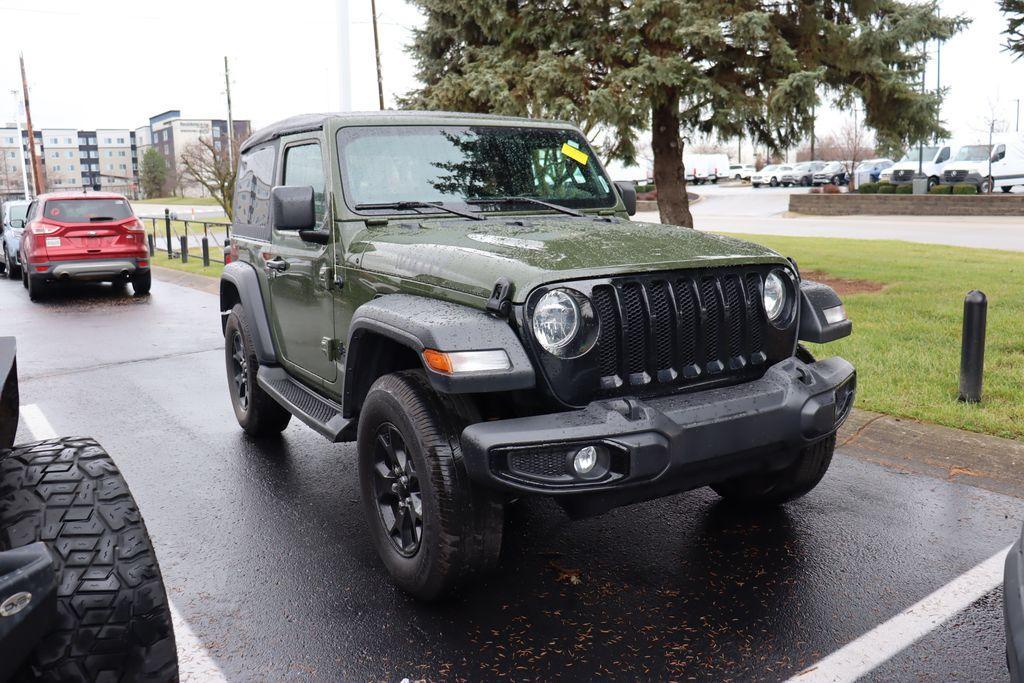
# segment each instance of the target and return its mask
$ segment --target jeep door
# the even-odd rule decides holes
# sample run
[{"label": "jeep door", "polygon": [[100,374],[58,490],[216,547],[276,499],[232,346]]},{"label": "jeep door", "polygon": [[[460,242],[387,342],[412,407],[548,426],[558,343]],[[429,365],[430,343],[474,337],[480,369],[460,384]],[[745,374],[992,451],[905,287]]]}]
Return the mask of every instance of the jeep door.
[{"label": "jeep door", "polygon": [[[273,226],[271,247],[264,255],[271,301],[272,323],[279,350],[288,368],[313,383],[334,382],[338,368],[331,356],[334,331],[333,294],[332,290],[333,240],[325,245],[305,240],[299,230],[280,230]],[[283,138],[276,184],[286,186],[313,187],[316,223],[320,229],[332,230],[331,218],[328,214],[326,196],[329,173],[325,164],[323,147],[318,134],[307,134]]]}]

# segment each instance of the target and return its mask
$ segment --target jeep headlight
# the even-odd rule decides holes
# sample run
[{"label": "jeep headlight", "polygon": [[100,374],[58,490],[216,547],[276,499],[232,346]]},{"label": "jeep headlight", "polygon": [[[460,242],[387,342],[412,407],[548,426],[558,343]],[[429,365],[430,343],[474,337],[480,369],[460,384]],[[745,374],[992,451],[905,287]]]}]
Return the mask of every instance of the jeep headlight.
[{"label": "jeep headlight", "polygon": [[535,338],[545,350],[556,355],[564,355],[563,352],[575,337],[580,327],[580,309],[575,299],[566,289],[554,289],[543,295],[537,303],[532,316],[532,327]]},{"label": "jeep headlight", "polygon": [[785,276],[780,270],[772,270],[765,280],[763,296],[764,308],[768,320],[774,323],[779,321],[787,309],[787,299],[789,292],[785,280]]}]

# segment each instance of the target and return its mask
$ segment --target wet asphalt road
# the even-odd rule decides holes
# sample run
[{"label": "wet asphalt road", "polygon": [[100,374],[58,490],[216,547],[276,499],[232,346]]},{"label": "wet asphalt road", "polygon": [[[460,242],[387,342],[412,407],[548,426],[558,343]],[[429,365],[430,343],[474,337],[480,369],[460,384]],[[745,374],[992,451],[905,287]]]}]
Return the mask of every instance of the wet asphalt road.
[{"label": "wet asphalt road", "polygon": [[[726,509],[709,490],[695,491],[576,522],[545,501],[520,501],[510,509],[500,569],[444,606],[421,606],[392,587],[368,542],[359,505],[353,447],[331,445],[295,420],[279,440],[256,443],[241,435],[227,401],[216,297],[157,280],[151,297],[137,299],[104,286],[78,287],[39,305],[30,304],[20,283],[0,279],[0,335],[18,335],[22,404],[37,404],[59,434],[95,436],[111,452],[129,481],[156,544],[169,595],[229,680],[485,679],[618,678],[777,680],[793,675],[906,608],[1011,543],[1020,526],[1024,501],[948,481],[888,469],[841,450],[824,482],[807,497],[773,513],[753,517]],[[1005,678],[1000,588],[872,673],[874,680],[1000,680]],[[23,425],[19,440],[31,440]]]}]

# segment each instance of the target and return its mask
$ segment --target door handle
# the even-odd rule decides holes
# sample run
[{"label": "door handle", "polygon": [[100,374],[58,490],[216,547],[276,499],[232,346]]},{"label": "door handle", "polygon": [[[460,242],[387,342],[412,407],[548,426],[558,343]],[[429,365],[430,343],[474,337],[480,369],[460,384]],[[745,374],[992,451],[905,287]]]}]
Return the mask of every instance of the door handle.
[{"label": "door handle", "polygon": [[288,270],[290,266],[289,262],[279,257],[265,262],[265,270],[277,272],[283,272]]}]

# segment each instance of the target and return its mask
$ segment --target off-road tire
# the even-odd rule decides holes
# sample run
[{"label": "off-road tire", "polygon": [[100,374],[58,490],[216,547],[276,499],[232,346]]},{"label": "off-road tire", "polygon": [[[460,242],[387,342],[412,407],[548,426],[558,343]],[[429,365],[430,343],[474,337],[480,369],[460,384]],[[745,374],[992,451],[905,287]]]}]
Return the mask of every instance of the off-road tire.
[{"label": "off-road tire", "polygon": [[178,676],[176,648],[170,611],[157,559],[140,512],[120,472],[106,452],[94,440],[83,438],[63,438],[19,446],[0,453],[0,551],[15,548],[39,541],[45,542],[51,551],[58,580],[58,606],[52,629],[30,654],[20,679],[48,681],[176,681]]},{"label": "off-road tire", "polygon": [[1000,186],[1000,188],[1001,192],[1005,193],[1009,193],[1013,190],[1013,186]]},{"label": "off-road tire", "polygon": [[992,182],[993,182],[991,177],[987,177],[982,179],[978,186],[978,194],[988,194],[992,187]]},{"label": "off-road tire", "polygon": [[800,449],[795,461],[785,469],[775,472],[753,474],[710,485],[712,489],[726,500],[743,506],[758,507],[775,506],[799,498],[811,491],[823,478],[831,462],[837,438],[833,435]]},{"label": "off-road tire", "polygon": [[148,270],[147,271],[134,274],[130,279],[132,286],[133,292],[135,296],[143,296],[150,293],[152,282],[152,272]]},{"label": "off-road tire", "polygon": [[[252,333],[249,329],[247,317],[241,304],[236,304],[229,315],[225,327],[225,359],[228,385],[232,406],[238,423],[249,436],[262,437],[280,434],[287,427],[292,415],[260,387],[257,382],[259,363],[252,340]],[[245,358],[246,388],[248,395],[247,405],[243,405],[235,382],[233,362],[234,337],[237,333],[240,337]]]},{"label": "off-road tire", "polygon": [[[463,463],[460,441],[465,411],[459,409],[454,399],[435,393],[421,371],[405,371],[382,376],[373,384],[361,409],[358,428],[358,450],[360,485],[366,519],[372,541],[389,573],[403,590],[422,600],[435,600],[451,594],[455,588],[473,576],[492,570],[499,560],[504,520],[504,503],[498,496],[471,483]],[[408,557],[402,554],[388,535],[374,495],[373,478],[374,450],[379,427],[387,422],[397,428],[416,469],[422,504],[422,534],[416,553]]]},{"label": "off-road tire", "polygon": [[773,177],[772,179],[771,177],[770,183],[769,183],[771,187],[777,187],[779,186],[779,182],[777,178]]},{"label": "off-road tire", "polygon": [[50,286],[47,282],[39,278],[35,278],[30,276],[26,276],[27,286],[29,298],[32,302],[37,302],[41,301],[49,290]]}]

